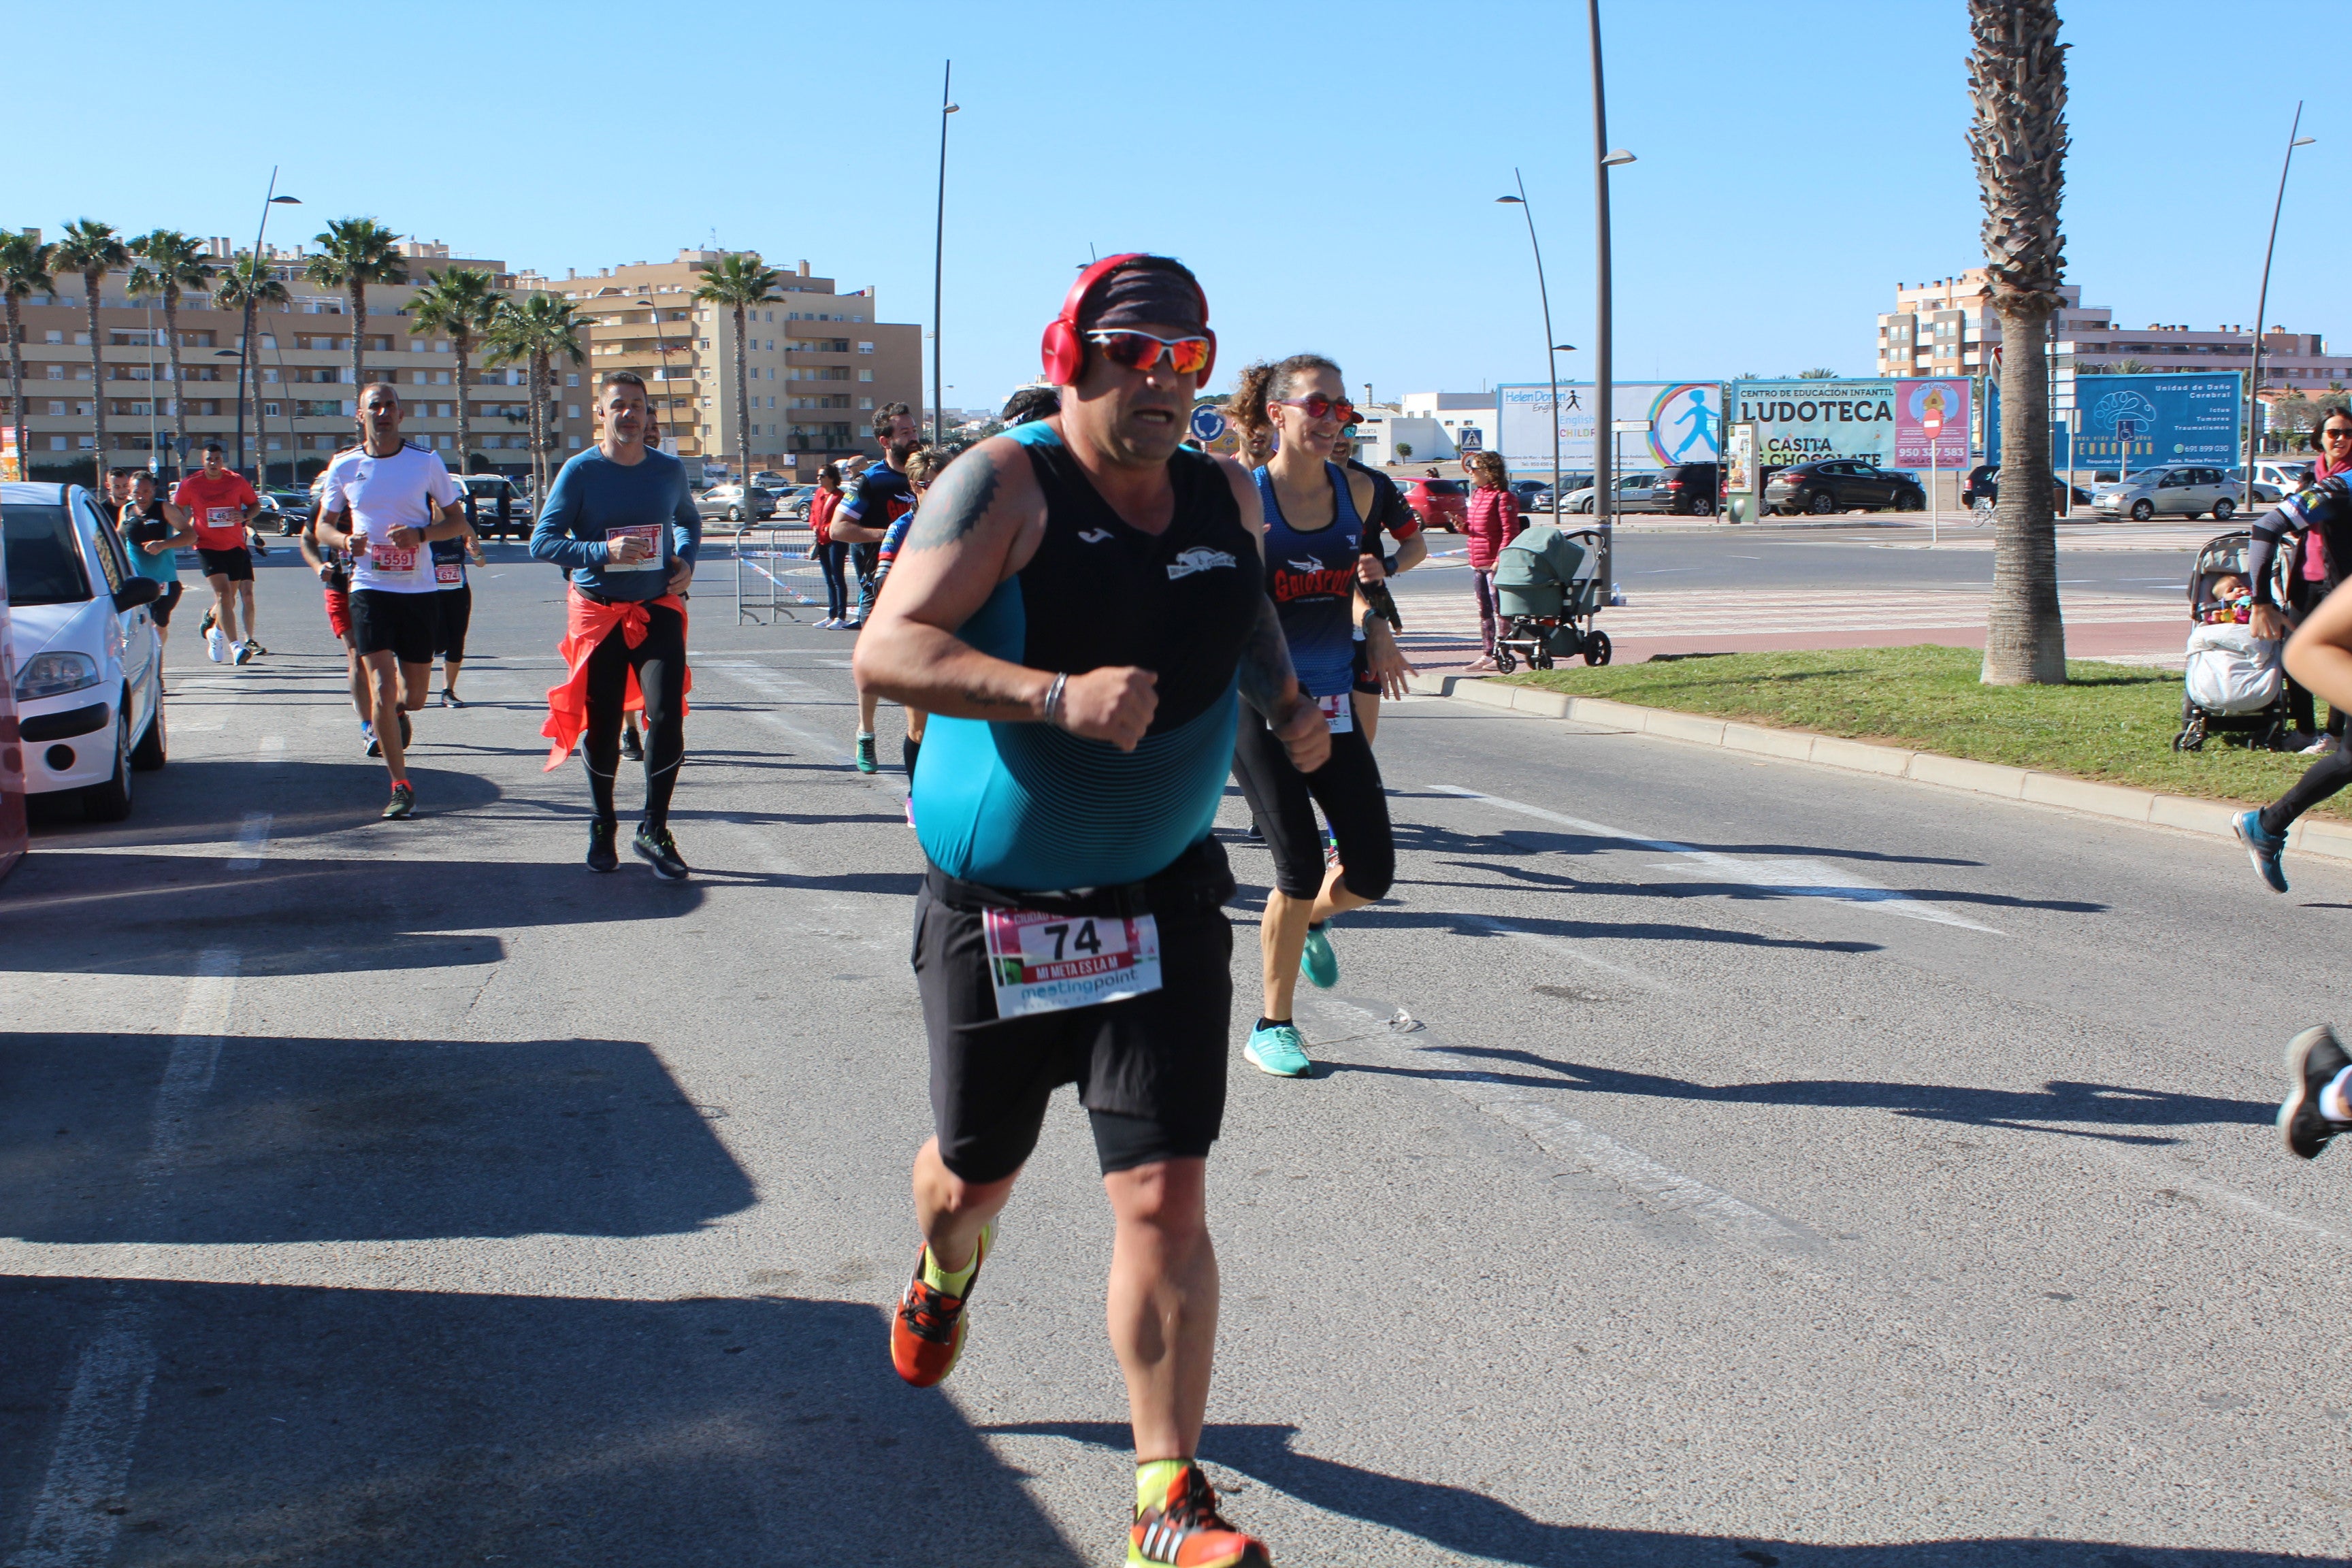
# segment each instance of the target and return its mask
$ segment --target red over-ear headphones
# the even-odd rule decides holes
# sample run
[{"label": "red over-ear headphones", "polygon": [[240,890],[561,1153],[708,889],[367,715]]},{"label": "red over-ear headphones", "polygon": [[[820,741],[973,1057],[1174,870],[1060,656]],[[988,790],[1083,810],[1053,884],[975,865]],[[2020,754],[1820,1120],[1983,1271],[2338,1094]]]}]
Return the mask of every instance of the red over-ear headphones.
[{"label": "red over-ear headphones", "polygon": [[[1045,328],[1041,347],[1044,377],[1048,384],[1058,387],[1074,384],[1083,367],[1085,344],[1077,330],[1077,318],[1088,293],[1096,284],[1127,264],[1155,259],[1143,253],[1129,253],[1102,259],[1083,271],[1067,295],[1057,318]],[[1204,333],[1210,340],[1210,360],[1200,374],[1200,384],[1204,385],[1214,368],[1215,335],[1205,327],[1209,313],[1204,293],[1194,279],[1193,284],[1200,304]]]}]

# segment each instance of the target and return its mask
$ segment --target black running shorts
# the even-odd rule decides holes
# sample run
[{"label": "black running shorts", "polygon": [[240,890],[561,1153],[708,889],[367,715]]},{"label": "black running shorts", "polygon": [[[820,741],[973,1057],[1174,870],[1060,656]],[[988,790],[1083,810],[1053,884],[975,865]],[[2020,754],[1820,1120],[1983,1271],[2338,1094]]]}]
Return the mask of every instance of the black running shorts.
[{"label": "black running shorts", "polygon": [[435,595],[439,601],[436,650],[444,659],[462,663],[466,656],[466,640],[470,620],[471,600],[470,584],[441,589]]},{"label": "black running shorts", "polygon": [[168,627],[173,611],[183,595],[184,586],[176,579],[163,585],[162,595],[149,605],[152,621],[158,627]]},{"label": "black running shorts", "polygon": [[206,577],[222,576],[233,582],[254,580],[254,572],[251,554],[245,546],[227,550],[199,549],[197,552]]},{"label": "black running shorts", "polygon": [[1320,805],[1337,843],[1347,889],[1373,902],[1386,897],[1394,877],[1393,833],[1376,760],[1360,725],[1331,736],[1329,761],[1313,773],[1302,773],[1290,763],[1286,748],[1255,712],[1244,710],[1237,734],[1234,772],[1274,857],[1276,888],[1291,899],[1314,898],[1321,888],[1328,868],[1315,808]]},{"label": "black running shorts", "polygon": [[390,651],[401,664],[431,665],[441,626],[438,592],[404,593],[375,589],[359,589],[349,595],[352,628],[351,647],[362,656]]},{"label": "black running shorts", "polygon": [[[1221,906],[1234,887],[1221,846],[1209,839],[1140,889],[1104,890],[1081,903],[978,888],[930,868],[918,898],[912,956],[929,1041],[931,1098],[940,1157],[950,1171],[970,1183],[990,1183],[1013,1175],[1034,1152],[1051,1096],[1062,1084],[1075,1084],[1090,1116],[1100,1168],[1106,1174],[1170,1159],[1205,1157],[1222,1125],[1231,1023],[1231,925]],[[987,906],[1044,908],[1080,914],[1115,912],[1123,896],[1128,909],[1148,909],[1157,922],[1163,985],[1156,993],[1083,1008],[999,1019],[982,928]]]}]

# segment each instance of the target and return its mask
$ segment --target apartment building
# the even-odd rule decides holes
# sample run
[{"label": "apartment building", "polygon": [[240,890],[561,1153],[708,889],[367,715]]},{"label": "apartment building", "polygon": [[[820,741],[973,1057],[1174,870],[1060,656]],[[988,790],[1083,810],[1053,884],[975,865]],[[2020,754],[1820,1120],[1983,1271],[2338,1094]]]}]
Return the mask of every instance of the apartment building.
[{"label": "apartment building", "polygon": [[[489,272],[502,289],[518,283],[503,261],[452,257],[446,245],[409,240],[401,247],[411,281],[369,289],[365,322],[350,320],[348,296],[309,280],[305,246],[267,247],[264,255],[289,299],[257,313],[252,374],[258,382],[258,414],[246,402],[245,467],[280,486],[305,484],[355,437],[351,357],[353,333],[362,338],[365,378],[395,384],[407,405],[404,434],[438,450],[457,469],[456,400],[473,401],[474,468],[528,474],[528,395],[521,368],[476,369],[467,387],[455,386],[456,359],[448,341],[412,335],[404,316],[418,287],[438,272],[459,265]],[[23,306],[29,479],[88,479],[96,453],[91,405],[107,400],[108,467],[184,466],[170,446],[183,399],[192,444],[217,437],[236,453],[239,410],[236,388],[243,313],[215,310],[210,295],[184,295],[178,312],[184,385],[173,384],[161,301],[130,296],[128,274],[115,273],[100,286],[100,384],[94,384],[80,277],[58,274],[55,295],[30,297]],[[552,431],[559,448],[580,446],[577,418]],[[212,238],[208,249],[224,267],[236,253],[227,238]],[[0,418],[15,415],[5,382],[0,379]]]},{"label": "apartment building", "polygon": [[[1878,317],[1877,374],[1882,376],[1973,375],[1990,373],[2001,331],[1990,300],[1986,271],[1975,268],[1955,277],[1914,285],[1897,284],[1895,309]],[[2083,307],[2080,288],[2068,285],[2053,331],[2057,354],[2083,374],[2115,373],[2129,368],[2154,374],[2244,372],[2252,366],[2252,332],[2240,325],[2200,331],[2180,324],[2120,325],[2109,309]],[[2263,337],[2263,385],[2269,392],[2317,391],[2352,380],[2352,357],[2329,354],[2321,334],[2291,332],[2275,324]]]},{"label": "apartment building", "polygon": [[[587,389],[610,370],[629,369],[645,377],[669,449],[711,468],[772,468],[808,473],[831,458],[879,451],[868,434],[874,408],[895,400],[923,406],[920,326],[882,323],[874,289],[843,294],[833,279],[815,276],[805,259],[783,275],[777,301],[748,313],[744,332],[749,398],[748,429],[739,429],[733,312],[694,300],[705,273],[727,254],[715,249],[682,249],[672,261],[600,268],[592,275],[571,270],[562,279],[522,273],[518,288],[549,289],[570,300],[588,324]],[[593,391],[575,397],[566,388],[567,420],[593,419]]]}]

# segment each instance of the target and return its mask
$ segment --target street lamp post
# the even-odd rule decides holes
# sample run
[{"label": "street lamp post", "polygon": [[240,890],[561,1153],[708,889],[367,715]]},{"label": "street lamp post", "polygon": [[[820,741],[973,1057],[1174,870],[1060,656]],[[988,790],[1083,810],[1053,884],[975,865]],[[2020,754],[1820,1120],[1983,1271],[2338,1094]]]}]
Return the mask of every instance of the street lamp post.
[{"label": "street lamp post", "polygon": [[[656,341],[656,354],[661,373],[660,379],[663,384],[665,396],[670,396],[667,353],[659,321],[659,306],[649,297],[635,302],[649,308]],[[654,446],[658,451],[662,439],[662,424],[659,413],[656,409],[654,420]],[[746,480],[748,484],[749,470],[747,464]]]},{"label": "street lamp post", "polygon": [[1520,205],[1528,226],[1538,275],[1546,340],[1550,389],[1549,411],[1552,428],[1552,494],[1556,515],[1559,502],[1561,480],[1559,399],[1556,353],[1569,345],[1554,344],[1546,283],[1539,245],[1520,172],[1515,167],[1514,174],[1518,194],[1496,197],[1497,204]]},{"label": "street lamp post", "polygon": [[[1606,123],[1603,58],[1598,0],[1587,0],[1592,97],[1596,245],[1596,303],[1597,332],[1594,419],[1597,438],[1613,431],[1613,336],[1609,170],[1635,162],[1632,153],[1609,149]],[[1599,585],[1604,597],[1613,594],[1613,483],[1607,439],[1595,439],[1595,510],[1600,531]]]},{"label": "street lamp post", "polygon": [[935,235],[934,319],[932,332],[933,360],[933,445],[940,444],[943,438],[942,384],[940,331],[943,268],[944,183],[948,132],[948,116],[960,110],[960,106],[950,100],[951,60],[944,63]]},{"label": "street lamp post", "polygon": [[[239,472],[243,469],[245,454],[244,415],[250,353],[250,339],[257,327],[258,304],[249,300],[247,306],[247,328],[241,335],[238,354],[236,445],[236,462]],[[268,192],[262,205],[256,242],[252,254],[256,269],[262,266],[264,236],[270,207],[275,205],[300,205],[299,198],[276,194],[274,186],[279,168],[274,164]],[[363,331],[363,323],[354,323],[354,332]]]},{"label": "street lamp post", "polygon": [[2260,372],[2263,345],[2263,318],[2266,311],[2267,289],[2275,243],[2276,231],[2293,153],[2297,147],[2313,144],[2316,138],[2298,137],[2302,103],[2299,100],[2291,126],[2290,137],[2283,160],[2265,256],[2255,318],[2252,363],[2247,390],[2243,506],[2250,513],[2252,510],[2259,403]]}]

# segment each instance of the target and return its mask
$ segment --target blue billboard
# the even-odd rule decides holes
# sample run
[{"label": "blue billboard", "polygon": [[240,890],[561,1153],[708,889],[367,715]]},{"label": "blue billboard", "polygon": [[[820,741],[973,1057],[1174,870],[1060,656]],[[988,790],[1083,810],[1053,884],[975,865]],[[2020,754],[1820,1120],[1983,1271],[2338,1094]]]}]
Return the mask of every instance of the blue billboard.
[{"label": "blue billboard", "polygon": [[[2237,372],[2202,374],[2105,374],[2078,376],[2074,382],[2074,452],[2067,451],[2069,434],[2062,416],[2053,416],[2052,459],[2053,468],[2087,468],[2126,472],[2153,464],[2191,461],[2228,467],[2242,457],[2243,381]],[[1989,390],[1986,421],[1986,461],[1999,461],[2000,405],[1997,382]]]}]

